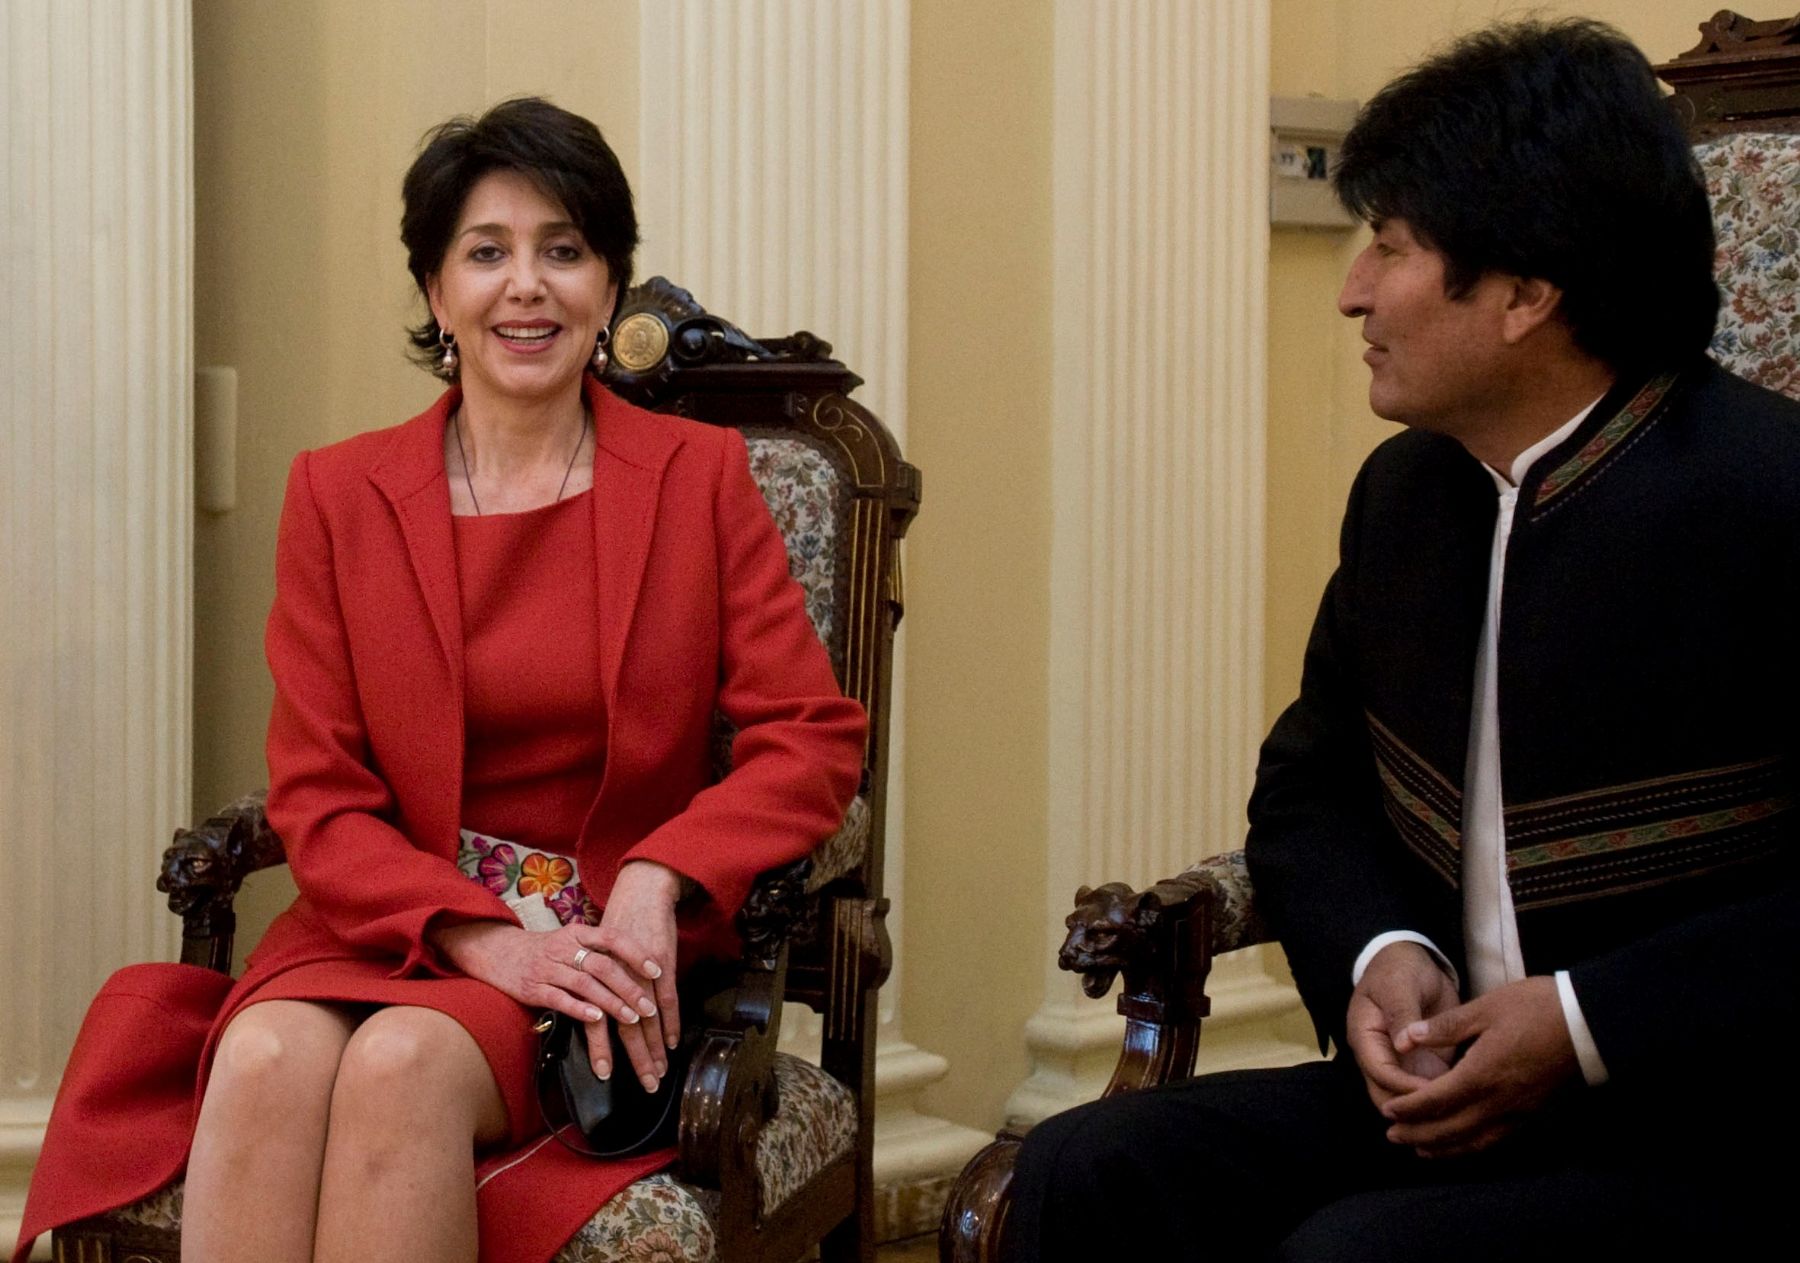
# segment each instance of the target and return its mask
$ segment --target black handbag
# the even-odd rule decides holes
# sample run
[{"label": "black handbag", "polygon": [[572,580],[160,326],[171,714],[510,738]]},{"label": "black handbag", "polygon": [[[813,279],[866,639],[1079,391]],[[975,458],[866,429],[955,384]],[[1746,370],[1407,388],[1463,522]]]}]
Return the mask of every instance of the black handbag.
[{"label": "black handbag", "polygon": [[[614,1072],[608,1080],[601,1080],[592,1071],[586,1025],[561,1013],[547,1010],[534,1027],[541,1035],[536,1065],[536,1085],[541,1113],[552,1135],[574,1152],[597,1158],[627,1157],[674,1144],[678,1134],[681,1096],[701,1023],[687,1026],[677,1048],[667,1053],[668,1069],[655,1093],[646,1090],[636,1076],[619,1036],[617,1021],[608,1022]],[[572,1131],[584,1144],[570,1137]]]}]

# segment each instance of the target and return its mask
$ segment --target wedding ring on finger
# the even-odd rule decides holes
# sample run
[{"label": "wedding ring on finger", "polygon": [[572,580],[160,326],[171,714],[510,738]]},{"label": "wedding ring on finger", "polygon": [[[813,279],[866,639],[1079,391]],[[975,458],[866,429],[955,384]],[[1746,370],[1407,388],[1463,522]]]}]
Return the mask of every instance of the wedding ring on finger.
[{"label": "wedding ring on finger", "polygon": [[578,970],[584,970],[584,962],[591,954],[590,950],[582,946],[576,951],[571,962],[572,966]]}]

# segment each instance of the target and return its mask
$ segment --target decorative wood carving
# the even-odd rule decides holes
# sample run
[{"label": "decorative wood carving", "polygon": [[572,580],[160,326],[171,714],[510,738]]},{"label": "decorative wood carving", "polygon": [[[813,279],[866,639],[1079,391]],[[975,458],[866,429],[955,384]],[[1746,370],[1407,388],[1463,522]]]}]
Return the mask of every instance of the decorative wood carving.
[{"label": "decorative wood carving", "polygon": [[1698,141],[1737,131],[1800,132],[1800,17],[1759,21],[1723,9],[1699,26],[1701,38],[1695,47],[1654,69],[1675,90],[1672,100],[1691,136]]},{"label": "decorative wood carving", "polygon": [[817,901],[808,896],[805,887],[813,867],[811,859],[803,859],[785,868],[770,870],[759,875],[738,915],[737,924],[744,943],[746,957],[772,970],[780,950],[803,925],[809,930],[817,915]]},{"label": "decorative wood carving", "polygon": [[832,367],[847,383],[840,387],[846,394],[862,381],[831,356],[831,344],[804,330],[782,338],[754,339],[731,323],[706,311],[690,292],[657,275],[629,291],[615,316],[613,327],[613,355],[602,377],[608,388],[643,407],[660,407],[682,371],[728,364],[806,364]]},{"label": "decorative wood carving", "polygon": [[1084,992],[1094,999],[1104,995],[1121,972],[1126,982],[1116,1006],[1127,1021],[1124,1049],[1105,1094],[1109,1095],[1191,1076],[1197,1052],[1201,1019],[1211,1010],[1203,988],[1211,965],[1212,886],[1203,879],[1187,873],[1135,893],[1121,882],[1078,891],[1075,908],[1065,920],[1069,933],[1057,959],[1061,968],[1080,974]]},{"label": "decorative wood carving", "polygon": [[176,831],[172,845],[164,853],[155,889],[167,894],[169,909],[183,919],[182,962],[229,973],[235,927],[234,898],[244,878],[252,872],[286,862],[281,840],[268,824],[264,810],[265,792],[260,790],[231,804],[196,828]]}]

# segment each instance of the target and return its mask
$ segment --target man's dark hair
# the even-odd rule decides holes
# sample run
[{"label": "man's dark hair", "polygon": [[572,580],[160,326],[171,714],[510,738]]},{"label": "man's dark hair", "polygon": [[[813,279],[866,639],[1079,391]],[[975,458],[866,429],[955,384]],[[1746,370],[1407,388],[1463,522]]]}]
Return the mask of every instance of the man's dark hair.
[{"label": "man's dark hair", "polygon": [[[468,194],[482,177],[499,168],[517,171],[529,178],[550,199],[563,207],[592,250],[604,260],[621,296],[631,283],[633,255],[639,239],[632,194],[617,157],[594,124],[539,97],[507,99],[477,117],[457,116],[431,130],[404,179],[401,237],[408,254],[408,268],[423,296],[429,278],[441,268]],[[439,375],[439,328],[428,307],[424,321],[408,331],[418,364]]]},{"label": "man's dark hair", "polygon": [[1704,351],[1712,335],[1719,299],[1713,276],[1714,237],[1709,203],[1693,153],[1644,56],[1613,27],[1580,19],[1500,25],[1468,36],[1388,84],[1364,107],[1344,143],[1333,183],[1350,212],[1372,223],[1401,218],[1417,238],[1445,256],[1448,293],[1458,298],[1489,271],[1546,279],[1563,290],[1562,312],[1578,346],[1620,372]]}]

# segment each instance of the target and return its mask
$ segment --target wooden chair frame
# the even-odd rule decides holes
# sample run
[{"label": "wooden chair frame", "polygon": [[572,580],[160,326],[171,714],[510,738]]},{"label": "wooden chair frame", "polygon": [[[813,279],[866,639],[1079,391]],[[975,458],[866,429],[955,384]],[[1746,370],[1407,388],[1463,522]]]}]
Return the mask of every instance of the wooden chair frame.
[{"label": "wooden chair frame", "polygon": [[[903,611],[899,544],[919,506],[921,479],[877,418],[848,396],[862,380],[830,355],[831,345],[807,333],[759,341],[705,310],[684,290],[657,276],[628,292],[616,317],[607,386],[638,405],[760,435],[802,438],[832,459],[850,496],[847,545],[839,559],[842,686],[871,716],[862,783],[870,821],[860,862],[820,884],[811,858],[760,876],[737,920],[745,945],[724,1021],[710,1024],[693,1059],[682,1097],[677,1174],[683,1181],[720,1193],[717,1225],[722,1263],[789,1263],[817,1242],[826,1263],[872,1263],[874,1253],[873,1138],[876,997],[892,966],[882,882],[892,638]],[[820,1063],[853,1094],[857,1111],[856,1144],[775,1209],[759,1206],[756,1137],[775,1107],[774,1059],[784,998],[804,1003],[825,1017]],[[156,883],[183,922],[182,962],[229,973],[236,920],[232,902],[245,876],[286,861],[257,792],[173,839]],[[55,1259],[178,1263],[178,1235],[98,1217],[59,1229],[53,1236]]]}]

